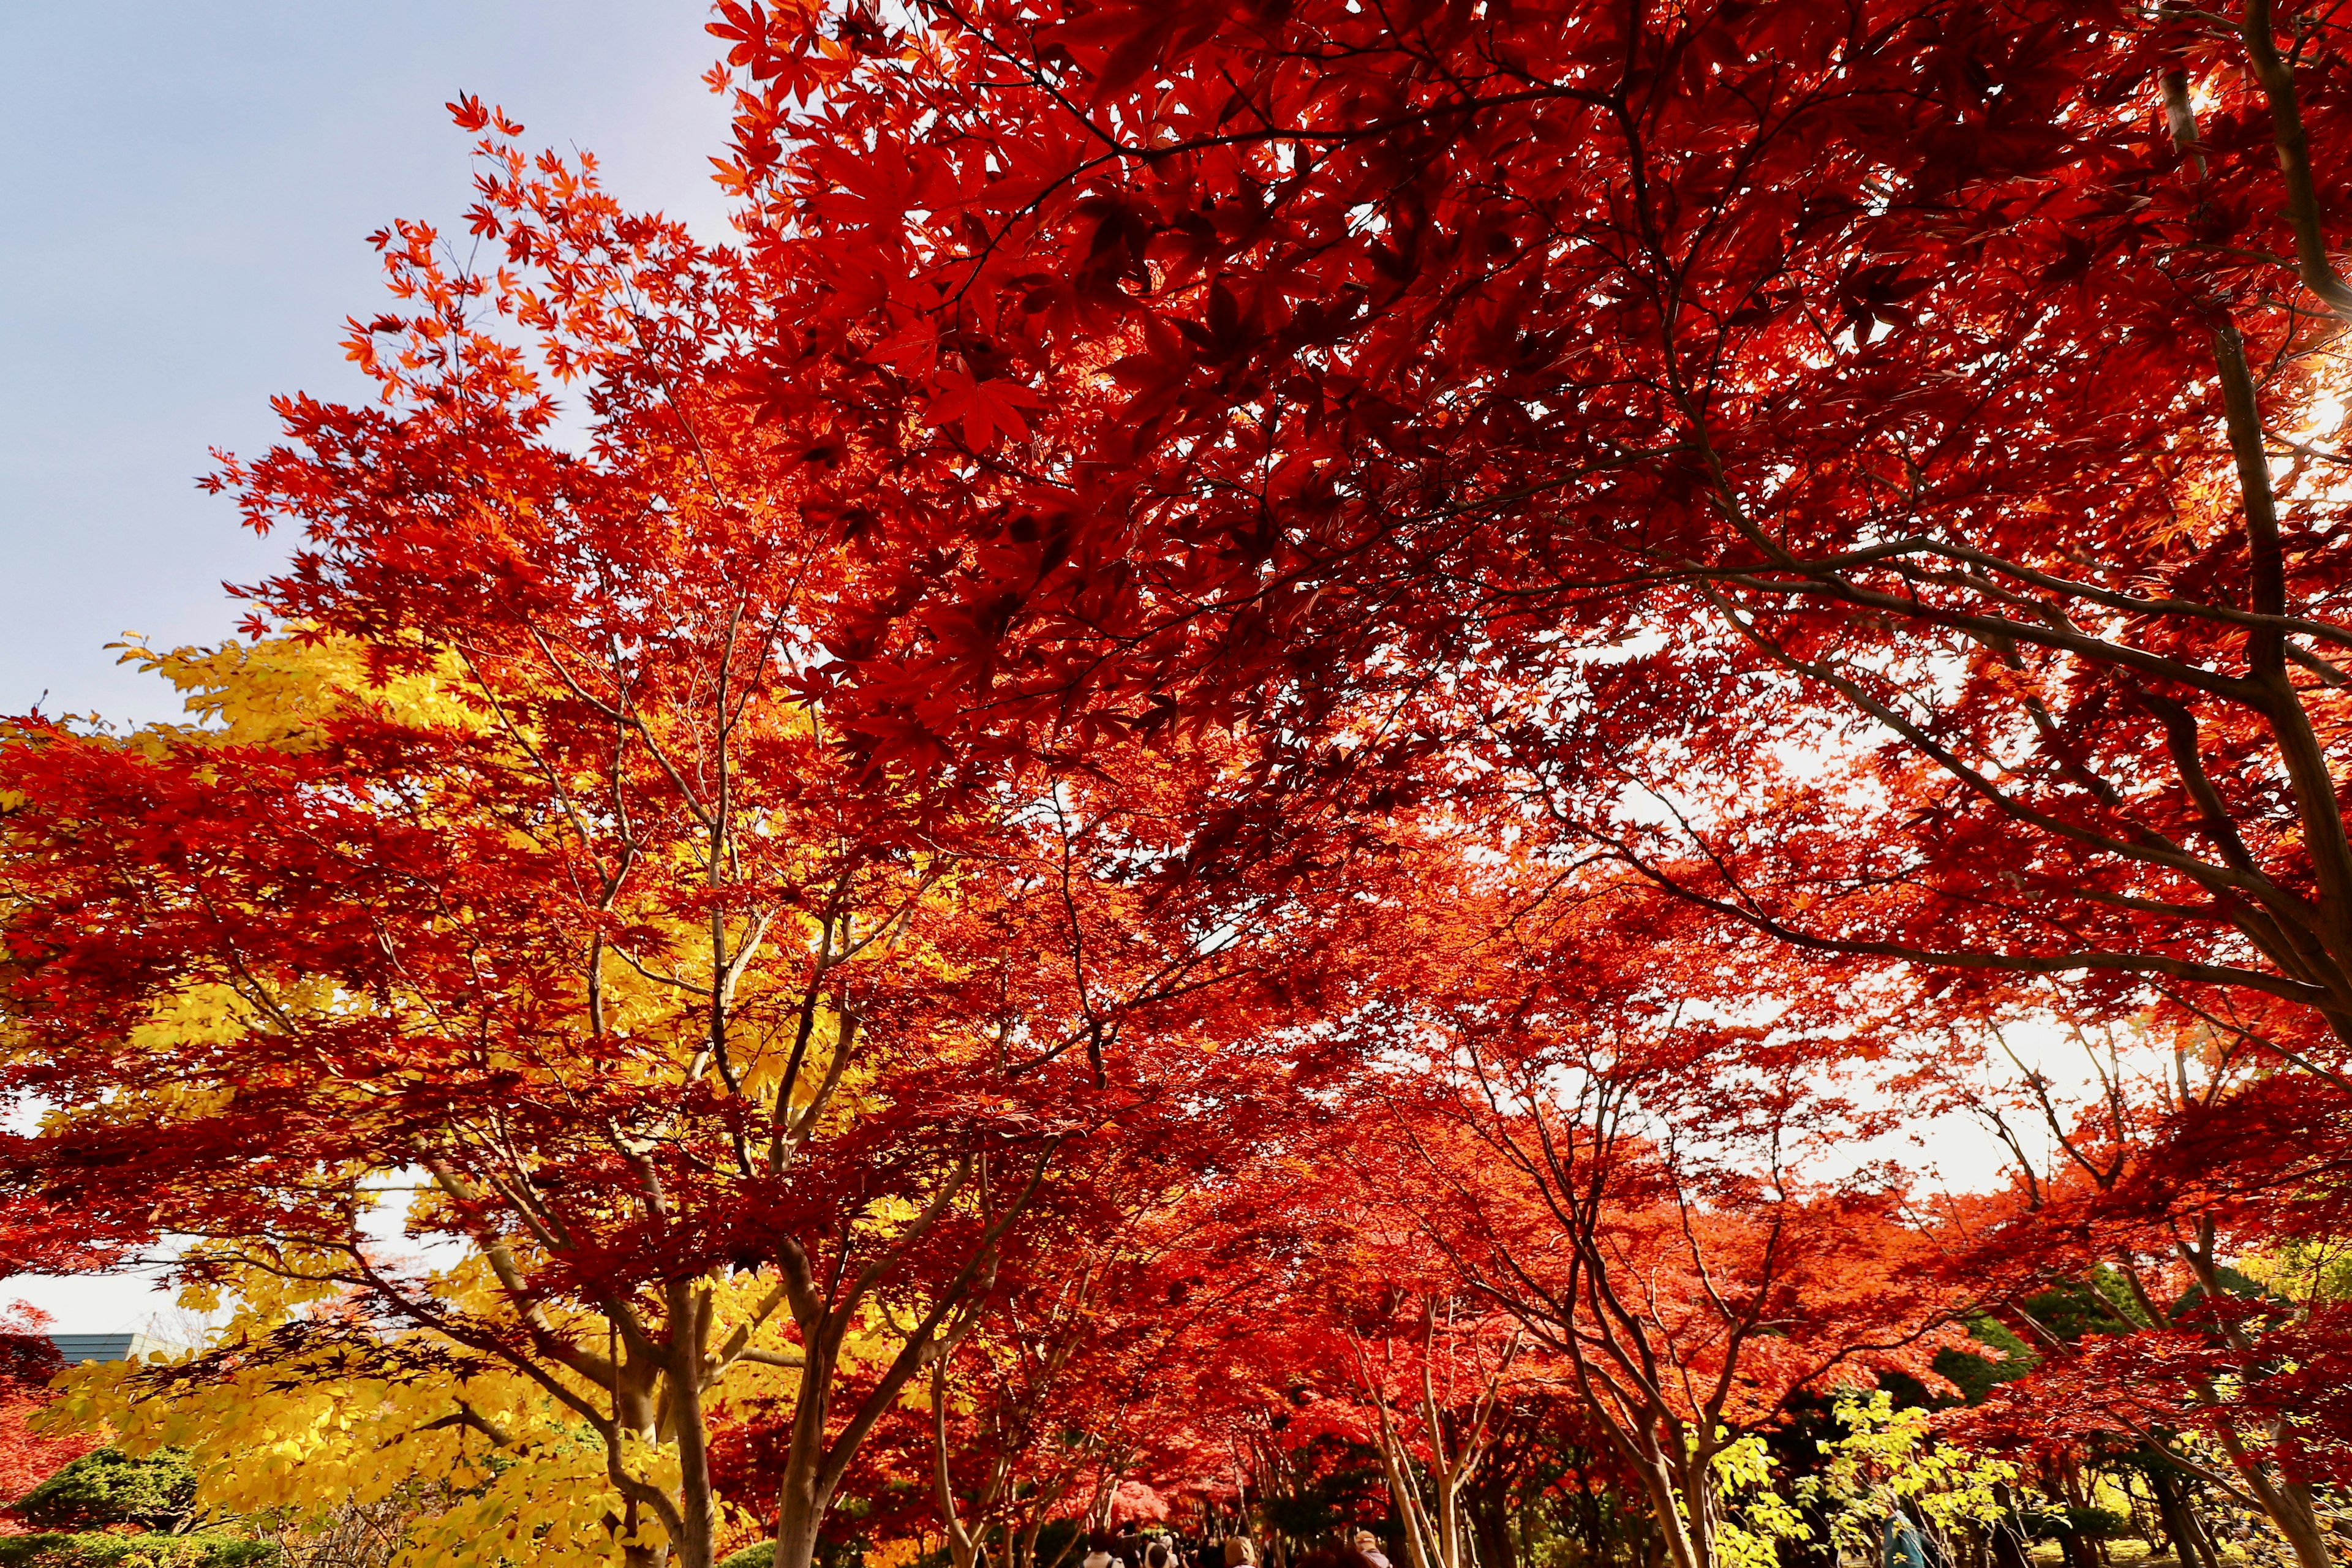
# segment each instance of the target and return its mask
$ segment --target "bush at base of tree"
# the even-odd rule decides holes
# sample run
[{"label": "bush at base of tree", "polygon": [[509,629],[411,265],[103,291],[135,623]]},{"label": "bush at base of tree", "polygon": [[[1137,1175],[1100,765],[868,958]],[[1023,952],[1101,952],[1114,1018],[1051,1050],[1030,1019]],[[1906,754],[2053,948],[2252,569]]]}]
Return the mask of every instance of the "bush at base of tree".
[{"label": "bush at base of tree", "polygon": [[148,1457],[133,1457],[111,1447],[100,1448],[68,1464],[17,1500],[10,1510],[35,1527],[70,1530],[129,1523],[153,1529],[170,1527],[186,1517],[196,1488],[196,1477],[184,1451],[168,1448]]},{"label": "bush at base of tree", "polygon": [[2118,1538],[2130,1532],[2131,1521],[2128,1516],[2110,1509],[2070,1506],[2062,1510],[2025,1511],[2019,1520],[2027,1536],[2036,1540],[2058,1540],[2073,1534],[2094,1540]]},{"label": "bush at base of tree", "polygon": [[270,1543],[247,1537],[221,1535],[179,1536],[150,1533],[125,1535],[99,1532],[44,1532],[0,1539],[0,1568],[265,1568],[278,1562],[277,1549]]}]

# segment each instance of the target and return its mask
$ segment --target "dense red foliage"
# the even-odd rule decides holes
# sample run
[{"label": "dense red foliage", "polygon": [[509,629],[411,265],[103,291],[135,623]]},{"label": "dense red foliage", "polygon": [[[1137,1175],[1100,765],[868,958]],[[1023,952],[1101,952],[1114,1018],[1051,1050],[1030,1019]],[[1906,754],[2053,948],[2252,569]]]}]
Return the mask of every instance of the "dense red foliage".
[{"label": "dense red foliage", "polygon": [[[31,1424],[50,1401],[47,1384],[59,1368],[60,1357],[47,1331],[51,1322],[47,1314],[18,1301],[0,1311],[0,1506],[14,1501],[61,1467],[96,1446],[96,1437],[82,1434],[37,1432]],[[0,1531],[25,1527],[0,1515]]]},{"label": "dense red foliage", "polygon": [[[1049,1517],[1107,1518],[1123,1485],[1308,1536],[1388,1497],[1414,1568],[1459,1568],[1542,1448],[1681,1568],[1716,1568],[1723,1452],[1876,1384],[1945,1398],[1969,1325],[2017,1334],[2035,1365],[1954,1427],[2064,1466],[2122,1450],[2265,1514],[2309,1568],[2327,1568],[2315,1489],[2352,1479],[2343,1269],[2352,1022],[2352,841],[2343,809],[2347,570],[2336,363],[2352,61],[2334,13],[2127,11],[2103,4],[1589,6],[1546,0],[917,0],[904,7],[720,0],[740,247],[627,213],[472,99],[452,106],[482,153],[472,270],[419,223],[380,233],[394,307],[352,328],[381,407],[285,399],[286,445],[216,476],[255,525],[302,531],[293,566],[253,589],[253,633],[335,670],[272,728],[239,720],[125,738],[28,716],[1,747],[11,1040],[3,1089],[62,1113],[10,1133],[5,1242],[20,1262],[88,1268],[168,1230],[202,1237],[186,1273],[297,1272],[341,1291],[353,1325],[416,1331],[533,1377],[606,1444],[632,1560],[708,1563],[722,1493],[773,1522],[782,1568],[808,1568],[840,1495],[872,1544],[936,1515],[953,1563],[1033,1565]],[[426,1172],[415,1227],[488,1260],[495,1305],[457,1310],[362,1245],[357,1172]],[[1981,1115],[2017,1159],[2000,1191],[1938,1194],[1855,1151],[1916,1110]],[[2010,1048],[2014,1030],[2099,1042],[2080,1099]],[[754,1324],[714,1338],[712,1304],[745,1272],[774,1284]],[[795,1369],[789,1399],[714,1394],[746,1355]],[[624,1473],[635,1440],[677,1444],[676,1490]]]},{"label": "dense red foliage", "polygon": [[[2288,1050],[2352,1016],[2337,936],[2352,879],[2331,776],[2340,564],[2326,452],[2297,440],[2343,289],[2318,244],[2346,100],[2336,23],[2136,18],[2101,5],[1990,8],[1909,2],[1822,14],[1733,4],[1622,13],[1565,7],[1005,4],[917,8],[929,34],[887,35],[861,13],[725,8],[741,95],[735,177],[761,216],[751,251],[778,311],[753,395],[781,401],[822,387],[851,530],[908,578],[840,655],[863,682],[877,745],[918,756],[967,742],[1233,721],[1278,736],[1304,787],[1344,768],[1366,800],[1437,785],[1434,750],[1467,748],[1570,815],[1588,840],[1690,895],[1816,949],[1981,971],[2079,973],[2123,1005],[2178,981]],[[1610,815],[1628,789],[1677,803],[1660,825]],[[1786,748],[1834,738],[1841,751],[1809,779]],[[982,406],[1041,410],[1021,441]]]}]

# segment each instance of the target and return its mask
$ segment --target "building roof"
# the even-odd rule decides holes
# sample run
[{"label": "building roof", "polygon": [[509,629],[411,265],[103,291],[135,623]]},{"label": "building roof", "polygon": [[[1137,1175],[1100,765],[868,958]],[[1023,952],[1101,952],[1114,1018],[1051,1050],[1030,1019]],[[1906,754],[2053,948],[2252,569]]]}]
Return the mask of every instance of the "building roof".
[{"label": "building roof", "polygon": [[96,1362],[143,1360],[152,1352],[179,1353],[184,1348],[142,1332],[124,1332],[101,1334],[65,1333],[50,1335],[65,1364]]}]

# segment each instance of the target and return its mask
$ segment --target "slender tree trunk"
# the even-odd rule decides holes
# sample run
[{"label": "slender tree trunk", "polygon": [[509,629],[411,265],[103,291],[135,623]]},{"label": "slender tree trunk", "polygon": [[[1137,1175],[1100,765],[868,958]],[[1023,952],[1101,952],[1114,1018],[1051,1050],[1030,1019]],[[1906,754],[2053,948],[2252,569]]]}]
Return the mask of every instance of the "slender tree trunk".
[{"label": "slender tree trunk", "polygon": [[[2045,1492],[2061,1510],[2086,1508],[2087,1504],[2083,1492],[2079,1469],[2071,1462],[2061,1459],[2044,1470]],[[2072,1513],[2059,1537],[2061,1550],[2067,1568],[2100,1568],[2088,1539],[2074,1527]]]},{"label": "slender tree trunk", "polygon": [[1478,1568],[1517,1568],[1516,1550],[1510,1528],[1511,1474],[1499,1468],[1483,1473],[1466,1493],[1467,1509],[1475,1542]]},{"label": "slender tree trunk", "polygon": [[1449,1467],[1443,1467],[1433,1474],[1438,1509],[1438,1540],[1441,1568],[1465,1568],[1463,1550],[1462,1509],[1458,1493],[1461,1478]]},{"label": "slender tree trunk", "polygon": [[2000,1512],[1989,1530],[1990,1554],[1994,1568],[2029,1568],[2028,1546],[2021,1531],[2014,1494],[2006,1483],[1996,1483],[1992,1489]]},{"label": "slender tree trunk", "polygon": [[1403,1531],[1404,1545],[1410,1568],[1442,1568],[1434,1559],[1440,1548],[1431,1526],[1412,1467],[1413,1461],[1391,1419],[1386,1402],[1374,1391],[1379,1424],[1376,1447],[1393,1505]]},{"label": "slender tree trunk", "polygon": [[1588,1562],[1595,1568],[1612,1568],[1614,1554],[1610,1550],[1606,1530],[1606,1521],[1601,1510],[1600,1498],[1590,1489],[1589,1482],[1580,1477],[1580,1511],[1582,1516],[1580,1522],[1584,1533]]},{"label": "slender tree trunk", "polygon": [[[935,1492],[952,1568],[974,1568],[981,1552],[980,1542],[962,1521],[950,1471],[947,1412],[946,1376],[951,1347],[943,1347],[931,1364],[930,1393],[933,1418]],[[982,1534],[986,1531],[983,1513]]]},{"label": "slender tree trunk", "polygon": [[823,1480],[826,1419],[831,1381],[839,1350],[830,1331],[808,1332],[803,1330],[803,1361],[780,1489],[774,1568],[811,1568],[829,1496]]},{"label": "slender tree trunk", "polygon": [[708,1436],[698,1397],[690,1409],[681,1412],[677,1426],[679,1458],[682,1475],[680,1539],[674,1543],[678,1568],[713,1568],[718,1511],[709,1468]]},{"label": "slender tree trunk", "polygon": [[[2217,1433],[2221,1446],[2250,1491],[2297,1557],[2298,1568],[2333,1568],[2333,1559],[2307,1484],[2284,1477],[2274,1478],[2270,1468],[2225,1426]],[[2189,1265],[2208,1299],[2219,1301],[2226,1292],[2215,1258],[2210,1219],[2200,1219],[2195,1245],[2176,1238],[2176,1251]],[[2225,1325],[2225,1333],[2235,1349],[2252,1350],[2252,1342],[2235,1325]]]},{"label": "slender tree trunk", "polygon": [[[658,1412],[654,1392],[659,1373],[654,1365],[630,1351],[616,1363],[613,1389],[615,1423],[650,1443],[657,1436]],[[672,1548],[661,1526],[636,1500],[624,1502],[622,1522],[625,1568],[666,1568]]]},{"label": "slender tree trunk", "polygon": [[2196,1516],[2193,1506],[2179,1478],[2159,1467],[2151,1467],[2149,1474],[2159,1513],[2180,1568],[2220,1568],[2217,1551]]},{"label": "slender tree trunk", "polygon": [[[1640,1474],[1653,1508],[1654,1522],[1670,1568],[1715,1568],[1707,1523],[1711,1516],[1703,1460],[1695,1468],[1687,1459],[1678,1467],[1653,1434],[1644,1433]],[[1677,1468],[1697,1479],[1687,1482]],[[1699,1495],[1685,1496],[1686,1485]]]},{"label": "slender tree trunk", "polygon": [[713,1568],[717,1526],[717,1503],[709,1472],[707,1426],[701,1400],[702,1343],[696,1325],[703,1323],[707,1300],[699,1300],[690,1282],[677,1281],[667,1287],[671,1342],[664,1370],[668,1384],[668,1418],[677,1440],[680,1470],[679,1497],[680,1529],[672,1547],[679,1568]]},{"label": "slender tree trunk", "polygon": [[1994,1568],[2029,1568],[2029,1560],[2022,1542],[2013,1522],[2006,1518],[1995,1521],[1990,1529],[1990,1557]]}]

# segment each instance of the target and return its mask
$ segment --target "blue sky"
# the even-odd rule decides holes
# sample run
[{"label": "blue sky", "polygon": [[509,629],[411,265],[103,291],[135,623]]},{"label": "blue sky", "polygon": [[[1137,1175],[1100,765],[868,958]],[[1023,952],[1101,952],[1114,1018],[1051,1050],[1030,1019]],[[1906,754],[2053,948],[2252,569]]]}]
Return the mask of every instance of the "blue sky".
[{"label": "blue sky", "polygon": [[264,574],[288,546],[242,531],[230,504],[194,489],[211,447],[257,453],[273,438],[272,394],[362,395],[336,345],[343,316],[377,309],[380,274],[363,236],[396,215],[450,224],[468,200],[467,145],[441,106],[463,89],[503,105],[527,126],[527,142],[594,151],[624,202],[686,218],[712,238],[725,234],[724,205],[708,173],[725,133],[726,108],[698,79],[719,50],[695,0],[442,0],[68,4],[0,6],[0,711],[97,712],[133,722],[172,713],[169,691],[115,663],[104,646],[131,629],[164,647],[228,636],[236,616],[218,584]]},{"label": "blue sky", "polygon": [[[336,345],[344,316],[377,310],[380,272],[363,237],[394,216],[450,222],[468,200],[467,139],[451,127],[442,103],[470,90],[524,121],[530,143],[593,150],[623,201],[684,218],[712,238],[725,234],[724,204],[708,175],[725,132],[726,109],[698,79],[719,51],[695,0],[520,0],[157,4],[24,3],[0,8],[0,711],[97,712],[128,722],[172,716],[176,707],[162,684],[118,667],[104,645],[134,629],[164,647],[228,636],[237,616],[218,584],[264,574],[287,546],[241,531],[231,504],[196,490],[211,447],[257,453],[276,434],[268,399],[278,392],[364,395]],[[67,1330],[105,1331],[142,1325],[163,1303],[140,1278],[0,1283],[0,1299],[30,1298]]]}]

